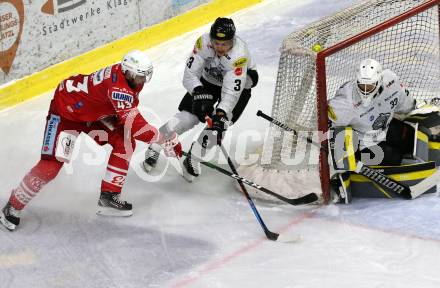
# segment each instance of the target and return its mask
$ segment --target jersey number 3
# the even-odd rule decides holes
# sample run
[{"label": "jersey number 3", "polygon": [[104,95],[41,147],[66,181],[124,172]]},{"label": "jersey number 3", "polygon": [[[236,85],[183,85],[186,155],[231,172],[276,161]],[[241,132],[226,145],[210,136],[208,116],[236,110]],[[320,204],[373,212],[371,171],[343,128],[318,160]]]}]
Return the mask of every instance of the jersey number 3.
[{"label": "jersey number 3", "polygon": [[234,88],[235,91],[240,91],[241,89],[241,81],[240,79],[236,79],[235,82],[236,86]]},{"label": "jersey number 3", "polygon": [[88,76],[84,76],[83,82],[80,82],[74,83],[74,80],[67,80],[66,83],[66,87],[68,92],[85,92],[87,95],[88,91]]}]

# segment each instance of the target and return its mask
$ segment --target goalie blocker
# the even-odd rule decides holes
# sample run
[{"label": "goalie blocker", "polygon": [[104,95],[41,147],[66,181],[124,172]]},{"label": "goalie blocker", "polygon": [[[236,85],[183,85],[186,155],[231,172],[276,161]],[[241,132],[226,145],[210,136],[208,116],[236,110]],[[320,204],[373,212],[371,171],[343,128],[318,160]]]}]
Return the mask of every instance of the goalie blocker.
[{"label": "goalie blocker", "polygon": [[[350,203],[352,197],[373,198],[393,198],[403,196],[389,189],[384,189],[369,179],[355,172],[359,160],[370,165],[369,168],[373,168],[378,172],[406,186],[412,186],[431,176],[435,172],[440,160],[440,142],[437,135],[436,126],[440,124],[440,118],[437,112],[428,114],[413,114],[404,122],[393,118],[385,141],[386,145],[380,145],[372,148],[359,151],[357,136],[350,127],[337,127],[330,130],[329,140],[332,163],[336,173],[331,180],[331,189],[336,195],[334,202],[345,203]],[[423,193],[431,193],[436,192],[436,185]]]}]

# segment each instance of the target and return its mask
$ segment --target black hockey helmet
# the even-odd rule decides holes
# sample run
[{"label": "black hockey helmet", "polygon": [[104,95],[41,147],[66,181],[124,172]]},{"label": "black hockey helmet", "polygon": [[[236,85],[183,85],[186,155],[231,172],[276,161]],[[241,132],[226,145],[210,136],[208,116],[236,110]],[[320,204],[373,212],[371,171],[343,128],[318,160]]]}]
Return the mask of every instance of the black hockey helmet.
[{"label": "black hockey helmet", "polygon": [[226,18],[218,17],[212,25],[211,27],[210,34],[211,39],[222,40],[230,40],[234,38],[236,29],[233,20],[229,18]]}]

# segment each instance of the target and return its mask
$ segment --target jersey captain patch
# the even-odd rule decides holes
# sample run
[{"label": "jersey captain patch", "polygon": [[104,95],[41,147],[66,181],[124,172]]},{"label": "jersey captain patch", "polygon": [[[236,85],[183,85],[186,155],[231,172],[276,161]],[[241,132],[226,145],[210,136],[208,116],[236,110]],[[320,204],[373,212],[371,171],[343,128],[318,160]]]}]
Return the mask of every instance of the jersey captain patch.
[{"label": "jersey captain patch", "polygon": [[122,101],[126,101],[132,103],[133,103],[133,96],[129,94],[119,92],[115,91],[113,91],[112,94],[112,98],[113,100]]}]

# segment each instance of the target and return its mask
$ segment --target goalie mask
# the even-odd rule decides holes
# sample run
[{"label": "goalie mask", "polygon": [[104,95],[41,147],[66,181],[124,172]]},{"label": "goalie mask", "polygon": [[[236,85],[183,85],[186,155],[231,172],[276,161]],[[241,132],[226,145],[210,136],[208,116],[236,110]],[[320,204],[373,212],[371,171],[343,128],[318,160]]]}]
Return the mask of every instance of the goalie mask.
[{"label": "goalie mask", "polygon": [[356,89],[361,98],[362,104],[365,107],[369,106],[372,100],[382,85],[383,81],[382,67],[380,63],[373,59],[364,59],[360,64],[358,69],[356,78],[357,82]]},{"label": "goalie mask", "polygon": [[140,76],[145,78],[145,83],[148,83],[151,79],[153,72],[153,67],[151,62],[147,55],[138,50],[133,50],[124,56],[121,62],[122,72],[125,74],[128,70],[128,77],[135,78],[136,76]]}]

